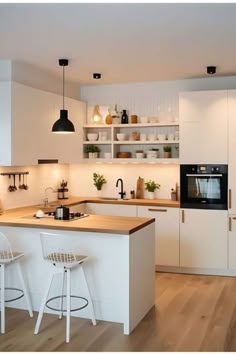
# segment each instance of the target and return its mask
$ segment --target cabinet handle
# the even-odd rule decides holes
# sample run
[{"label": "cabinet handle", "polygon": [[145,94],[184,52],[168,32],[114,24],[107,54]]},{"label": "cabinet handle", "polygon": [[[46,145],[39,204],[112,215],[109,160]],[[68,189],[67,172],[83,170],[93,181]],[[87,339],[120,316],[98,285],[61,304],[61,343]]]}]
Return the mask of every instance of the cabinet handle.
[{"label": "cabinet handle", "polygon": [[229,209],[233,208],[232,207],[232,192],[230,188],[229,190]]},{"label": "cabinet handle", "polygon": [[181,222],[184,223],[185,221],[185,214],[183,209],[181,212]]},{"label": "cabinet handle", "polygon": [[229,217],[229,223],[228,228],[229,226],[229,231],[232,231],[232,219],[233,218]]},{"label": "cabinet handle", "polygon": [[148,208],[148,211],[161,212],[167,212],[167,209],[158,209]]},{"label": "cabinet handle", "polygon": [[233,220],[236,220],[236,217],[232,217]]}]

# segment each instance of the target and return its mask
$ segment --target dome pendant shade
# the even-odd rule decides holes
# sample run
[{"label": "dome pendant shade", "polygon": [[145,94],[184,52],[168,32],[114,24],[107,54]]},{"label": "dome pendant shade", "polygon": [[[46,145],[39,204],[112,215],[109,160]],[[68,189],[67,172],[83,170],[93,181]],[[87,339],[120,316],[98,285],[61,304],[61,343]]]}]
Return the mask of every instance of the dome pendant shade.
[{"label": "dome pendant shade", "polygon": [[60,111],[60,116],[58,120],[53,124],[52,131],[54,133],[64,134],[73,133],[75,132],[75,129],[73,124],[68,118],[68,111],[64,109],[64,68],[66,66],[68,66],[68,59],[59,59],[59,66],[62,66],[63,68],[63,109],[61,110]]},{"label": "dome pendant shade", "polygon": [[66,133],[64,134],[70,133],[74,133],[75,131],[74,125],[73,124],[68,118],[68,111],[63,109],[64,110],[60,110],[60,118],[53,124],[52,131],[54,133]]}]

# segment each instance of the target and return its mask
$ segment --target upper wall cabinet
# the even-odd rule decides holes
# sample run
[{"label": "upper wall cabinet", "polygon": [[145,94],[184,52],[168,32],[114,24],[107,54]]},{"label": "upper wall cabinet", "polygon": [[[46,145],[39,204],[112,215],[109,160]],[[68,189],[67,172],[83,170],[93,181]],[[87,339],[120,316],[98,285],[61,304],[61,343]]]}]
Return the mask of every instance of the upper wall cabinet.
[{"label": "upper wall cabinet", "polygon": [[81,144],[82,142],[82,126],[86,112],[86,104],[69,98],[65,98],[65,107],[69,112],[69,119],[75,124],[76,134],[64,134],[60,135],[51,133],[53,123],[59,118],[60,110],[62,107],[62,96],[36,89],[13,82],[0,83],[0,111],[1,115],[0,126],[0,165],[6,166],[13,165],[33,165],[38,164],[38,160],[43,159],[57,159],[59,163],[78,163],[82,158]]},{"label": "upper wall cabinet", "polygon": [[180,148],[180,163],[185,164],[227,164],[228,160],[227,152],[228,138],[227,109],[227,90],[219,90],[217,91],[185,92],[180,94],[179,108],[180,126],[180,139],[181,143]]}]

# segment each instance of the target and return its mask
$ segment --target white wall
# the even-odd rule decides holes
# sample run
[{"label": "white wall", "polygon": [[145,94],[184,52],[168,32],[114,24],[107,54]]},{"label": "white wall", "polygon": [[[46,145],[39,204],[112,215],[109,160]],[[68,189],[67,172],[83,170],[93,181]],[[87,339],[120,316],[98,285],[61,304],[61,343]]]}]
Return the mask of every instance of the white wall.
[{"label": "white wall", "polygon": [[116,182],[118,178],[122,178],[124,182],[124,189],[128,198],[130,197],[130,190],[136,190],[136,183],[139,176],[145,179],[145,181],[151,179],[161,184],[161,188],[156,193],[156,198],[165,198],[170,199],[170,192],[171,188],[175,188],[175,184],[179,182],[179,166],[175,165],[150,165],[142,164],[134,166],[126,164],[114,164],[110,165],[104,164],[91,164],[87,165],[70,165],[70,191],[71,195],[92,196],[96,196],[96,188],[93,184],[93,172],[99,173],[104,175],[107,181],[102,190],[102,195],[105,197],[120,197],[118,194],[120,187],[116,188]]},{"label": "white wall", "polygon": [[[16,207],[38,204],[41,204],[45,196],[45,188],[50,187],[57,189],[62,179],[67,180],[69,179],[69,165],[48,164],[48,165],[31,166],[11,167],[0,167],[0,173],[13,172],[19,172],[28,171],[29,173],[26,178],[25,182],[29,186],[29,190],[22,190],[18,189],[14,192],[9,192],[8,189],[9,183],[13,184],[13,179],[10,180],[8,176],[0,176],[0,199],[2,203],[4,209],[8,209]],[[50,201],[57,199],[57,194],[50,191],[47,192],[49,200]],[[16,179],[16,183],[17,189],[19,184],[19,179],[17,175]],[[21,179],[21,183],[23,182]]]}]

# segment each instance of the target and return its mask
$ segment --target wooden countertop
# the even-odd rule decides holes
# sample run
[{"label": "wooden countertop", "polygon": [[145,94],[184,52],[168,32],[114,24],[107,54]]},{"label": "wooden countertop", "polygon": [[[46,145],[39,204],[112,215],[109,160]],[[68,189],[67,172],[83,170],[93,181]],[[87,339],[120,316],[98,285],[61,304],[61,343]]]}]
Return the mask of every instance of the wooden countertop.
[{"label": "wooden countertop", "polygon": [[149,218],[131,217],[110,216],[102,215],[90,215],[87,217],[71,221],[56,220],[53,218],[44,218],[38,219],[32,216],[38,211],[38,207],[25,207],[21,208],[11,209],[3,213],[0,217],[0,226],[23,227],[30,228],[51,229],[73,231],[91,232],[98,233],[111,233],[125,235],[129,235],[156,221],[154,219]]},{"label": "wooden countertop", "polygon": [[45,218],[37,219],[32,216],[40,209],[44,211],[54,211],[57,205],[61,205],[72,206],[87,202],[90,203],[113,204],[128,205],[151,206],[162,207],[172,207],[177,208],[180,206],[178,201],[173,201],[166,199],[156,199],[152,200],[144,199],[139,199],[117,200],[93,197],[74,197],[76,196],[63,200],[59,200],[49,203],[50,206],[46,208],[41,204],[27,207],[17,208],[6,210],[0,217],[0,225],[4,226],[40,228],[89,232],[107,233],[111,233],[128,235],[133,233],[147,225],[154,222],[156,219],[148,218],[115,216],[95,215],[89,215],[88,217],[79,219],[78,220],[68,221],[55,220],[54,218]]},{"label": "wooden countertop", "polygon": [[[69,206],[77,205],[83,203],[91,203],[112,204],[128,205],[149,206],[153,206],[168,207],[179,208],[180,206],[180,202],[178,201],[173,201],[169,199],[152,199],[154,200],[148,199],[125,199],[123,200],[119,199],[91,197],[78,197],[74,196],[64,200],[58,200],[48,204],[66,205]],[[44,209],[42,205],[41,204],[41,209]],[[38,207],[40,206],[39,204]]]}]

